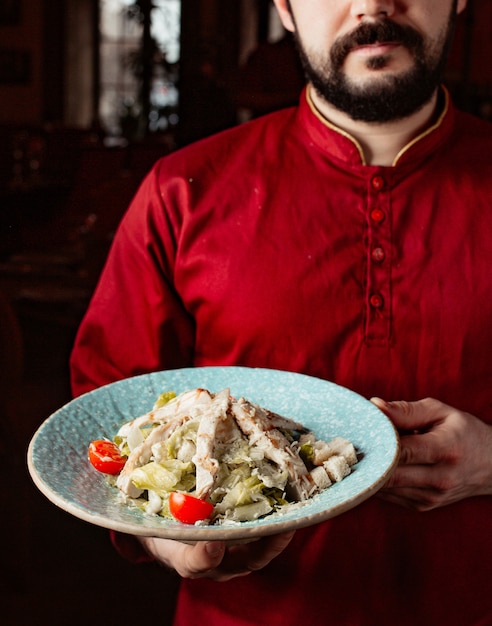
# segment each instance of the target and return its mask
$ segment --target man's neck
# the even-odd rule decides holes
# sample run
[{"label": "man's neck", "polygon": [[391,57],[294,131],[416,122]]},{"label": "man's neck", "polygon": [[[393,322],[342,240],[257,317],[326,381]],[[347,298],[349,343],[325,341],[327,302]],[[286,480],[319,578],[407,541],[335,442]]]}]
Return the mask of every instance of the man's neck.
[{"label": "man's neck", "polygon": [[354,137],[362,147],[367,165],[391,166],[399,152],[413,139],[427,128],[434,119],[437,101],[437,90],[430,102],[410,117],[393,122],[379,124],[356,121],[351,118],[328,103],[317,94],[316,89],[311,89],[311,96],[314,104],[320,113],[330,122]]}]

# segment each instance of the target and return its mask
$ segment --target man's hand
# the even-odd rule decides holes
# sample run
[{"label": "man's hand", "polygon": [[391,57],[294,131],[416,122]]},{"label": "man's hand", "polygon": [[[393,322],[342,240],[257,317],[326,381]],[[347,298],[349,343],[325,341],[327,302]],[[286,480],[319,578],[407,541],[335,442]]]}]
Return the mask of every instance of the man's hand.
[{"label": "man's hand", "polygon": [[492,495],[492,426],[467,413],[457,410],[434,399],[426,399],[415,402],[388,402],[374,397],[371,401],[388,416],[400,433],[401,439],[401,455],[399,465],[386,485],[380,492],[380,496],[389,501],[421,511],[425,511],[444,506],[472,496]]},{"label": "man's hand", "polygon": [[141,537],[140,540],[148,553],[163,564],[173,569],[184,578],[209,578],[216,581],[226,581],[239,576],[244,576],[265,567],[288,546],[295,533],[291,532],[264,538],[248,543],[227,546],[225,542],[201,542],[191,545],[171,540]]}]

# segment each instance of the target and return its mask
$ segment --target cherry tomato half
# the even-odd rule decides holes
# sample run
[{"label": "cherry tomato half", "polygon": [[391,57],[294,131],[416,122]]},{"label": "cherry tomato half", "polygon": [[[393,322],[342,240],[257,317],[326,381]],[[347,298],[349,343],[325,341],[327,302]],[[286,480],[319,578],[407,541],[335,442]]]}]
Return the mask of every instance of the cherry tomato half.
[{"label": "cherry tomato half", "polygon": [[88,456],[89,460],[95,469],[103,473],[114,475],[119,474],[126,462],[126,457],[121,454],[117,445],[110,441],[106,440],[99,440],[89,443]]},{"label": "cherry tomato half", "polygon": [[185,493],[175,492],[171,492],[169,498],[169,508],[172,515],[179,521],[186,524],[193,524],[198,521],[208,518],[211,514],[214,508],[212,504]]}]

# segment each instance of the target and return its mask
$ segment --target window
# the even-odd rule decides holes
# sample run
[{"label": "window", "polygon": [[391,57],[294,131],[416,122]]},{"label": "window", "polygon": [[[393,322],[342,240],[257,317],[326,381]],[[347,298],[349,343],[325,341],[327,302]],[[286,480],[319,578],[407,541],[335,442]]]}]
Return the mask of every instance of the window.
[{"label": "window", "polygon": [[178,92],[177,85],[180,50],[180,22],[181,0],[100,0],[100,84],[99,117],[107,134],[111,136],[124,136],[131,139],[141,137],[150,132],[165,131],[177,123]]}]

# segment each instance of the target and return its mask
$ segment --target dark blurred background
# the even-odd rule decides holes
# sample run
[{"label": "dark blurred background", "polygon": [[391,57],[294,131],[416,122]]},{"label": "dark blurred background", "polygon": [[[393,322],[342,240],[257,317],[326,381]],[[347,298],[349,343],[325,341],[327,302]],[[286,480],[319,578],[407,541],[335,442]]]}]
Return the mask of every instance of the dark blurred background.
[{"label": "dark blurred background", "polygon": [[[150,619],[170,624],[177,577],[153,565],[136,568],[120,558],[113,550],[106,531],[77,520],[48,502],[34,487],[26,470],[26,450],[33,433],[52,412],[70,399],[67,362],[74,335],[96,283],[115,230],[140,181],[156,159],[192,141],[296,101],[303,82],[291,46],[267,0],[0,0],[0,460],[4,486],[1,502],[2,538],[0,569],[2,624],[98,625]],[[445,81],[460,107],[492,120],[492,0],[470,0],[467,12],[460,19]],[[161,596],[161,615],[150,615],[146,609],[150,594]]]}]

